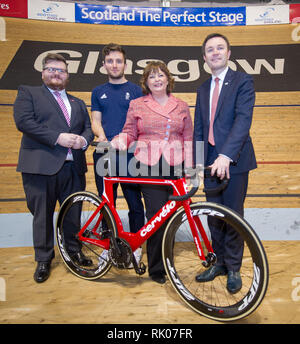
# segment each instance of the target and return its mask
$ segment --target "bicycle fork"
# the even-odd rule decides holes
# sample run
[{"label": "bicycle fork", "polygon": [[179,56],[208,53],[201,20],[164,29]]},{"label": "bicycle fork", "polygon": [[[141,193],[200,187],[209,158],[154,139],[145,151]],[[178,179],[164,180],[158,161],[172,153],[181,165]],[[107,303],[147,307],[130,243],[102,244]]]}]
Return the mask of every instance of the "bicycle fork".
[{"label": "bicycle fork", "polygon": [[[183,202],[183,206],[185,210],[189,224],[197,250],[200,260],[202,260],[202,265],[206,268],[216,263],[217,258],[215,254],[208,238],[206,232],[200,219],[197,215],[193,217],[192,211],[190,207],[189,202]],[[201,244],[201,238],[202,238],[205,246],[208,252],[206,256],[205,256],[203,248]]]}]

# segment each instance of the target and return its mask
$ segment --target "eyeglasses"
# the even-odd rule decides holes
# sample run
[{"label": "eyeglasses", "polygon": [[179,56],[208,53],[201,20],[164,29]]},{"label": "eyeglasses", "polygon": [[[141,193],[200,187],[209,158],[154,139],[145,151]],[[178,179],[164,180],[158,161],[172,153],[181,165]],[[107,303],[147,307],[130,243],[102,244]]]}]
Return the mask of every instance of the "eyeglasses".
[{"label": "eyeglasses", "polygon": [[50,67],[46,67],[42,69],[45,70],[46,70],[50,73],[55,73],[56,71],[61,74],[66,73],[67,73],[67,70],[59,68]]}]

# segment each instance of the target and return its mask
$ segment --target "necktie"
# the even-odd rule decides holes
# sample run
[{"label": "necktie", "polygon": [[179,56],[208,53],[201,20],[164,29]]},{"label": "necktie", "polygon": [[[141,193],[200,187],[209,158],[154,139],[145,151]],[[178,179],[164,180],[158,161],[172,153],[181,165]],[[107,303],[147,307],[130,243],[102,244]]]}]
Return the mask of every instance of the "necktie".
[{"label": "necktie", "polygon": [[[65,104],[59,92],[58,91],[54,91],[56,92],[53,92],[60,107],[63,113],[69,127],[70,127],[70,117]],[[68,148],[68,157],[72,155],[72,152],[70,148]]]},{"label": "necktie", "polygon": [[216,110],[219,96],[219,78],[215,78],[215,85],[212,97],[211,114],[209,130],[208,142],[212,145],[214,146],[215,144],[214,136],[213,131],[213,125],[215,117]]},{"label": "necktie", "polygon": [[68,124],[69,127],[70,125],[70,117],[65,104],[62,99],[60,93],[57,91],[55,91],[54,94],[58,103],[59,104],[61,109]]}]

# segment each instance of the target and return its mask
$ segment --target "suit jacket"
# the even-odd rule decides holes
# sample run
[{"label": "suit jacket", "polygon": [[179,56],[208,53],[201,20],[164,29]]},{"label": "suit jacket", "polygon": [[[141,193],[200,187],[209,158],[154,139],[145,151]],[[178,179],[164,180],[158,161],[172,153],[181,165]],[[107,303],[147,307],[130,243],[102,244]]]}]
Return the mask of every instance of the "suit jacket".
[{"label": "suit jacket", "polygon": [[[235,72],[229,68],[226,74],[220,94],[216,111],[213,129],[214,130],[215,146],[218,154],[224,154],[232,159],[233,163],[230,167],[230,173],[240,173],[248,171],[257,167],[253,145],[249,133],[252,121],[253,112],[253,108],[255,101],[255,94],[252,76],[241,72]],[[196,141],[204,141],[204,164],[207,158],[209,125],[210,105],[209,107],[211,77],[200,86],[197,92],[194,126],[194,148]],[[199,156],[194,156],[195,162],[199,161]]]},{"label": "suit jacket", "polygon": [[162,155],[171,166],[178,165],[185,161],[186,168],[192,166],[192,150],[193,126],[188,105],[183,101],[170,94],[167,104],[163,107],[156,102],[150,94],[131,101],[127,115],[127,119],[121,134],[126,136],[128,145],[133,142],[137,141],[137,143],[134,154],[136,158],[144,164],[152,166],[156,164]]},{"label": "suit jacket", "polygon": [[[69,127],[61,109],[54,97],[45,85],[36,87],[28,86],[20,86],[14,106],[14,117],[17,128],[23,133],[19,155],[17,171],[35,174],[52,175],[58,172],[64,163],[67,155],[68,149],[57,144],[56,142],[60,133],[73,133],[83,136],[89,145],[94,136],[91,129],[90,118],[85,103],[81,100],[71,95],[67,94],[71,107],[71,122]],[[85,151],[72,149],[73,158],[76,169],[79,174],[84,174],[87,170]]]}]

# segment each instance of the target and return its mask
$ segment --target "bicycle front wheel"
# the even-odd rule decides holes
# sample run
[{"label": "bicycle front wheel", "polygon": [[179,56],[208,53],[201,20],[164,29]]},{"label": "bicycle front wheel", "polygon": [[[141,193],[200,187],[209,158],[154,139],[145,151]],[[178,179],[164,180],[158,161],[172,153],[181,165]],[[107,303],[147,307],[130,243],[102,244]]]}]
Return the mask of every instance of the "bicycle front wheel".
[{"label": "bicycle front wheel", "polygon": [[[172,285],[183,300],[195,311],[211,319],[221,321],[234,321],[249,315],[257,308],[263,299],[267,289],[268,281],[268,263],[263,246],[255,232],[247,222],[235,212],[228,208],[218,204],[206,202],[191,204],[191,212],[194,219],[199,218],[211,244],[211,224],[217,225],[218,230],[225,231],[228,226],[239,235],[244,246],[240,275],[242,279],[242,289],[233,295],[227,289],[227,275],[219,276],[208,282],[197,282],[195,277],[206,270],[199,256],[184,208],[177,212],[168,224],[163,239],[163,258],[166,271]],[[205,255],[207,255],[205,244],[199,235]]]},{"label": "bicycle front wheel", "polygon": [[[59,211],[56,224],[56,237],[59,250],[61,256],[68,269],[77,276],[84,279],[91,280],[97,279],[104,275],[111,268],[111,263],[107,251],[91,242],[88,239],[99,240],[110,237],[112,232],[116,236],[116,223],[110,210],[106,204],[98,211],[96,211],[102,200],[96,195],[90,192],[85,191],[72,194],[64,201]],[[78,259],[76,255],[80,250],[86,258],[84,261]],[[79,233],[84,226],[86,228],[81,235],[88,240],[80,240]]]}]

